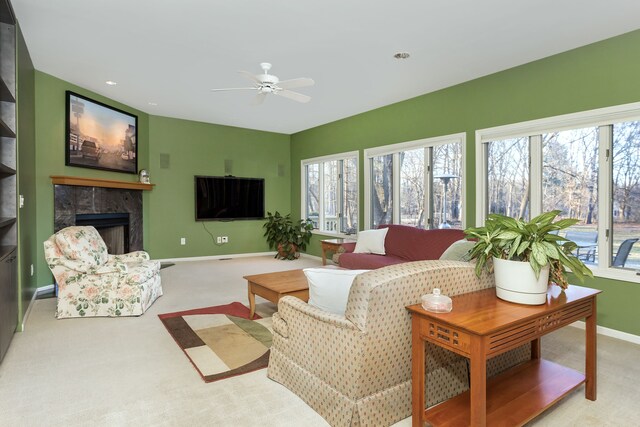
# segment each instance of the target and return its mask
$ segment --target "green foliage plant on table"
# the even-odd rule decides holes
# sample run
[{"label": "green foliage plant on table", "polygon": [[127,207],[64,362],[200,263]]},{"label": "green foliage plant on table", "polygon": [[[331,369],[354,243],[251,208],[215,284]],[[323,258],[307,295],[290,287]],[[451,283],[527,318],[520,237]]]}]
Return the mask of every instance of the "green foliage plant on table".
[{"label": "green foliage plant on table", "polygon": [[528,222],[498,214],[489,214],[484,226],[464,230],[467,238],[477,240],[469,255],[470,259],[476,259],[476,274],[480,276],[484,268],[491,272],[493,267],[492,262],[493,257],[501,259],[528,262],[538,279],[542,268],[550,264],[549,283],[554,283],[564,289],[568,287],[567,274],[568,267],[580,282],[584,282],[584,277],[593,277],[591,270],[580,260],[572,254],[578,247],[576,243],[558,235],[558,231],[569,228],[580,221],[576,219],[563,219],[552,222],[562,211],[554,210],[539,215]]},{"label": "green foliage plant on table", "polygon": [[291,219],[291,214],[283,216],[277,211],[273,214],[267,211],[267,219],[263,226],[265,230],[264,235],[270,248],[277,250],[275,258],[291,260],[298,258],[298,249],[305,250],[312,236],[313,224],[309,219],[295,221]]}]

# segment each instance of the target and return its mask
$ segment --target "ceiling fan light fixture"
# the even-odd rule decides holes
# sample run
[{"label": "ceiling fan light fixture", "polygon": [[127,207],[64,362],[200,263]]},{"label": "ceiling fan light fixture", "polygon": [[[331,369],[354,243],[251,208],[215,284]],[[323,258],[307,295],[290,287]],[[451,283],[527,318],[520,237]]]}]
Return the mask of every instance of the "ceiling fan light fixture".
[{"label": "ceiling fan light fixture", "polygon": [[410,53],[408,52],[398,52],[393,55],[395,59],[407,59],[410,57]]}]

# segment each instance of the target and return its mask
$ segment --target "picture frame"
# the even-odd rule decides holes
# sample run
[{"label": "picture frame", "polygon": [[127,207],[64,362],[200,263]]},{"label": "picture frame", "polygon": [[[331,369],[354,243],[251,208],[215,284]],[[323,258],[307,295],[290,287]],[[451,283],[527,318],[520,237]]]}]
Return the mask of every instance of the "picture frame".
[{"label": "picture frame", "polygon": [[65,165],[69,166],[136,174],[138,173],[138,116],[70,91],[66,91],[66,127],[65,150]]}]

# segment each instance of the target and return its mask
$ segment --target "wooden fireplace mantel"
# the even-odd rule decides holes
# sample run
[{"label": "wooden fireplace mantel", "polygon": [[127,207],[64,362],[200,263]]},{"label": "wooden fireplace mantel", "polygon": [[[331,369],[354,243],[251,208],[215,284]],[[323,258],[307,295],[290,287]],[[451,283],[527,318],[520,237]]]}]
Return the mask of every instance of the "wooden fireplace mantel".
[{"label": "wooden fireplace mantel", "polygon": [[106,179],[88,178],[68,176],[51,176],[52,182],[55,185],[67,185],[76,186],[97,187],[114,188],[140,190],[152,190],[155,184],[147,184],[136,182],[113,180]]}]

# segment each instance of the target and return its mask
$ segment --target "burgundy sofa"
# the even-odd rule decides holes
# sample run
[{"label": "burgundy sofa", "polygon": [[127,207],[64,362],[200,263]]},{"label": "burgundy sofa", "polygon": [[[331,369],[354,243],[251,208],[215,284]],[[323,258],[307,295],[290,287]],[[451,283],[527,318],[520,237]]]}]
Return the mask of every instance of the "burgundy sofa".
[{"label": "burgundy sofa", "polygon": [[440,229],[426,230],[404,225],[382,225],[378,228],[389,228],[385,240],[385,249],[386,255],[381,255],[362,253],[353,253],[356,243],[343,243],[344,252],[339,254],[338,261],[340,267],[351,269],[375,269],[394,264],[414,261],[438,259],[451,244],[465,237],[463,230],[453,229]]}]

